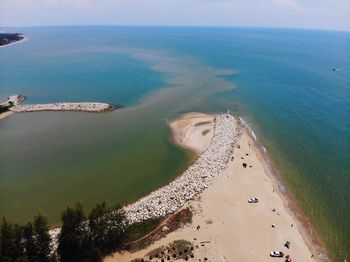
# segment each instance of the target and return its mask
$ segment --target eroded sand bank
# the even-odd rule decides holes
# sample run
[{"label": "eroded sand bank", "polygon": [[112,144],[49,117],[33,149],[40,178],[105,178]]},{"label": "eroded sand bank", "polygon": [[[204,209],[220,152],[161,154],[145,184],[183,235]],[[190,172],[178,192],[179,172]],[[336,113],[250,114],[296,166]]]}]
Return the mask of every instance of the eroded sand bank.
[{"label": "eroded sand bank", "polygon": [[[287,209],[280,194],[271,177],[269,166],[254,140],[245,128],[233,155],[234,158],[223,172],[197,199],[189,201],[185,206],[189,206],[194,214],[192,224],[170,234],[143,250],[133,253],[126,252],[122,254],[118,253],[106,258],[105,261],[129,261],[136,258],[143,258],[150,251],[161,246],[166,245],[175,240],[186,239],[199,247],[195,249],[195,261],[203,261],[205,256],[209,261],[285,261],[281,258],[271,258],[268,254],[272,251],[283,251],[286,255],[290,255],[294,261],[319,261],[317,254],[313,255],[302,236],[303,230]],[[202,152],[209,144],[212,136],[214,126],[212,122],[215,116],[200,114],[188,114],[169,124],[173,130],[174,138],[179,144],[187,147],[198,153]],[[250,204],[246,201],[252,197],[257,197],[260,201],[256,204]],[[284,246],[286,241],[290,241],[291,245],[289,249]],[[247,164],[246,168],[242,167],[243,163]]]}]

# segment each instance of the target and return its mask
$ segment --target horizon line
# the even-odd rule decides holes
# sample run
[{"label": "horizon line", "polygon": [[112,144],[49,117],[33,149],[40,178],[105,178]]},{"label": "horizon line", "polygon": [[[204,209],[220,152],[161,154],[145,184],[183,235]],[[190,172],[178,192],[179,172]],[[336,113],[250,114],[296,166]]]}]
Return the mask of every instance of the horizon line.
[{"label": "horizon line", "polygon": [[350,27],[349,29],[329,28],[307,27],[291,27],[285,26],[287,27],[279,26],[257,26],[259,25],[254,26],[234,25],[186,25],[168,24],[164,25],[158,24],[51,24],[47,25],[24,25],[8,26],[4,26],[0,25],[0,28],[20,28],[43,27],[96,27],[109,26],[114,27],[112,26],[119,27],[163,27],[174,28],[179,27],[186,28],[184,27],[193,28],[236,28],[259,29],[279,29],[300,30],[304,30],[327,31],[333,31],[346,32],[350,32]]}]

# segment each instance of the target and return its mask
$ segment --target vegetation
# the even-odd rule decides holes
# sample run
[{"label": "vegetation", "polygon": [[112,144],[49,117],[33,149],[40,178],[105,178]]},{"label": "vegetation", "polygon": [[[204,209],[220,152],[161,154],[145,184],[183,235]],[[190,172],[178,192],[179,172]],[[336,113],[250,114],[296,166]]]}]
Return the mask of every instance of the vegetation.
[{"label": "vegetation", "polygon": [[106,203],[104,202],[92,209],[87,218],[81,205],[77,204],[73,207],[68,207],[63,211],[61,216],[62,224],[61,231],[58,237],[57,255],[50,250],[51,241],[47,219],[41,215],[35,216],[34,221],[23,225],[15,224],[10,222],[4,217],[0,225],[0,261],[5,262],[18,262],[27,261],[44,262],[59,261],[63,262],[70,261],[89,261],[94,262],[102,261],[102,257],[112,253],[120,249],[125,240],[126,232],[128,225],[124,212],[117,207],[113,208],[107,208]]},{"label": "vegetation", "polygon": [[10,106],[0,105],[0,114],[5,112],[9,111]]},{"label": "vegetation", "polygon": [[78,204],[73,208],[67,207],[67,209],[62,212],[62,226],[58,241],[59,243],[57,252],[61,262],[72,261],[101,261],[102,257],[118,250],[123,242],[127,225],[127,221],[124,213],[121,209],[107,208],[105,201],[92,209],[87,219],[84,214],[82,206]]},{"label": "vegetation", "polygon": [[128,228],[125,234],[125,243],[127,244],[138,240],[154,230],[158,227],[162,220],[161,218],[159,219],[150,219],[135,223],[128,227]]},{"label": "vegetation", "polygon": [[[151,219],[130,225],[128,223],[124,211],[118,206],[112,208],[107,206],[105,202],[95,206],[86,217],[82,205],[77,204],[73,207],[68,207],[61,213],[62,228],[57,240],[57,249],[53,250],[49,231],[48,220],[42,215],[35,216],[34,221],[23,225],[12,223],[4,218],[0,224],[0,261],[5,262],[25,262],[29,261],[42,262],[53,262],[57,261],[66,262],[70,261],[79,262],[101,262],[103,257],[122,249],[133,250],[144,247],[168,233],[180,227],[191,220],[192,214],[188,208],[180,211],[167,218]],[[167,228],[165,232],[163,228]]]},{"label": "vegetation", "polygon": [[[145,248],[155,241],[160,237],[156,236],[160,232],[156,232],[159,226],[162,222],[164,218],[160,218],[158,219],[149,219],[133,224],[129,226],[125,234],[125,240],[123,244],[123,249],[127,250],[131,252],[135,252],[144,248]],[[149,234],[153,232],[156,234]]]},{"label": "vegetation", "polygon": [[0,46],[12,43],[13,42],[19,41],[23,39],[24,38],[21,34],[17,33],[0,33]]},{"label": "vegetation", "polygon": [[48,233],[48,226],[47,219],[40,214],[34,218],[34,223],[29,223],[23,226],[18,224],[14,224],[3,218],[0,228],[0,261],[6,262],[21,261],[36,261],[41,262],[52,261],[50,253],[50,237]]},{"label": "vegetation", "polygon": [[139,222],[132,225],[127,228],[123,249],[133,252],[146,248],[154,242],[160,239],[170,233],[184,226],[184,225],[192,222],[192,217],[193,215],[190,209],[187,207],[176,212],[168,216],[155,219],[150,219]]},{"label": "vegetation", "polygon": [[184,261],[193,260],[194,256],[193,249],[194,251],[194,247],[192,243],[186,240],[176,240],[171,243],[167,245],[159,247],[153,250],[148,253],[142,258],[138,258],[131,261],[131,262],[150,261],[159,261],[163,262],[171,260],[171,261],[180,260]]},{"label": "vegetation", "polygon": [[6,104],[0,104],[0,114],[5,112],[9,111],[10,108],[14,106],[14,102],[12,101],[10,101]]}]

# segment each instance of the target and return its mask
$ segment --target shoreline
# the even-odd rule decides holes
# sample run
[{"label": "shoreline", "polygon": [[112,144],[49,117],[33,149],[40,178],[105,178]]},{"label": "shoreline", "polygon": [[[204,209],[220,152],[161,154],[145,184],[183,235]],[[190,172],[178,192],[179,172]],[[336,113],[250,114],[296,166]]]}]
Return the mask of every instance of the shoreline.
[{"label": "shoreline", "polygon": [[0,121],[14,114],[14,113],[10,111],[7,111],[0,114]]},{"label": "shoreline", "polygon": [[319,261],[332,261],[329,259],[328,252],[326,246],[321,239],[317,232],[309,222],[307,217],[299,206],[297,201],[290,190],[285,185],[281,179],[280,173],[269,156],[265,147],[260,144],[254,132],[246,122],[240,117],[241,120],[245,127],[246,132],[253,142],[261,157],[265,166],[267,172],[265,173],[268,175],[272,182],[276,192],[277,192],[284,203],[286,209],[296,222],[298,227],[298,229],[309,249],[313,253],[318,255]]},{"label": "shoreline", "polygon": [[[158,188],[134,202],[122,207],[130,224],[140,222],[148,219],[164,217],[177,211],[186,206],[189,201],[199,196],[215,180],[216,176],[219,176],[225,168],[225,163],[228,163],[234,147],[240,135],[241,127],[238,117],[234,116],[218,115],[211,115],[212,120],[218,130],[218,134],[214,135],[214,124],[212,127],[212,137],[208,143],[208,147],[204,149],[202,154],[180,175],[172,181],[162,187]],[[57,248],[57,238],[61,227],[50,229],[49,233],[52,239],[52,246]]]},{"label": "shoreline", "polygon": [[25,42],[29,40],[29,37],[28,37],[24,35],[22,35],[23,37],[23,39],[9,43],[10,44],[1,45],[0,48],[3,48],[17,44]]},{"label": "shoreline", "polygon": [[[201,213],[215,214],[220,212],[210,210],[214,202],[219,205],[223,200],[222,194],[227,194],[231,199],[230,205],[236,205],[237,198],[241,193],[233,197],[232,195],[237,194],[233,188],[229,188],[229,192],[221,188],[230,183],[238,190],[241,179],[245,179],[252,183],[251,187],[256,187],[254,191],[260,197],[268,197],[266,192],[281,202],[282,207],[278,208],[278,202],[269,203],[270,207],[276,207],[278,216],[289,222],[274,222],[285,232],[277,233],[277,237],[291,240],[296,249],[291,256],[299,258],[295,261],[329,261],[325,247],[317,235],[310,232],[309,224],[304,222],[308,220],[300,209],[290,193],[280,179],[278,171],[269,157],[264,147],[259,144],[253,131],[242,118],[230,116],[238,123],[240,135],[236,136],[238,140],[232,144],[234,150],[228,151],[229,157],[225,168],[208,180],[208,184],[200,185],[204,176],[195,177],[193,181],[197,181],[198,186],[191,188],[191,179],[184,183],[189,169],[196,165],[212,143],[214,138],[214,126],[210,122],[217,123],[217,115],[212,115],[197,113],[190,113],[168,123],[171,131],[171,137],[175,143],[184,149],[192,151],[198,158],[177,178],[168,184],[153,191],[135,202],[123,207],[129,220],[132,224],[150,218],[167,217],[175,212],[189,207],[194,214],[194,222],[190,225],[172,232],[149,246],[134,253],[124,252],[105,257],[105,261],[128,261],[143,256],[153,248],[168,244],[172,241],[180,239],[191,240],[188,235],[192,234],[197,223],[204,227],[207,221],[211,221],[212,217],[203,218]],[[224,239],[224,243],[234,243],[239,244],[240,240],[232,237],[233,231],[244,235],[244,231],[249,231],[249,236],[253,236],[254,240],[250,245],[260,245],[268,241],[260,239],[253,234],[259,234],[260,229],[246,229],[241,225],[238,217],[238,223],[230,222],[232,232],[228,239]],[[252,151],[256,158],[251,164],[258,169],[259,175],[254,173],[252,178],[245,177],[251,172],[257,172],[248,168],[242,168],[242,163],[236,162],[247,162],[246,158],[251,158],[251,154],[242,155],[241,160],[236,160],[241,151]],[[215,262],[219,253],[226,248],[219,235],[218,239],[211,239],[210,241],[219,243],[215,254],[205,248],[200,253],[212,258]],[[203,130],[211,125],[212,131],[212,138],[207,137],[207,141],[192,138],[203,134]],[[267,224],[266,216],[273,220],[269,211],[265,210],[259,212],[260,220]],[[250,261],[242,254],[242,250],[235,250],[240,261]],[[243,211],[247,208],[245,200],[244,207],[240,202],[236,210],[244,213],[252,211]],[[49,230],[52,238],[56,238],[61,228]],[[203,229],[204,239],[213,235],[213,231]],[[215,233],[223,234],[230,229],[216,228]],[[289,232],[293,229],[288,227],[294,224],[297,231]],[[265,187],[264,192],[259,192],[259,186]],[[264,251],[264,256],[274,249]],[[241,178],[236,178],[243,175],[236,170],[243,173],[248,172]],[[208,211],[204,211],[204,206],[208,206]],[[260,254],[259,259],[266,260],[268,256],[264,259]],[[275,234],[269,238],[277,238]],[[199,148],[197,142],[203,145]],[[236,217],[229,217],[230,221]],[[245,241],[252,241],[249,237]],[[53,247],[57,242],[53,240]],[[182,125],[180,121],[187,122]],[[263,198],[263,202],[269,200]],[[221,220],[220,216],[215,220]],[[256,179],[261,180],[260,184]],[[259,185],[266,182],[266,185]],[[246,145],[244,149],[243,141]],[[263,173],[259,169],[260,165]],[[248,215],[243,213],[243,217]],[[269,240],[273,242],[277,239]]]},{"label": "shoreline", "polygon": [[[295,251],[296,261],[329,261],[324,252],[318,253],[323,250],[319,243],[314,240],[308,230],[302,222],[298,214],[294,214],[295,210],[293,200],[279,178],[277,170],[269,158],[265,148],[258,143],[255,135],[243,119],[239,118],[242,127],[241,136],[238,141],[238,144],[246,140],[246,145],[236,147],[230,156],[231,160],[226,167],[210,186],[193,199],[189,200],[182,208],[189,206],[194,214],[194,221],[191,225],[177,231],[171,233],[147,247],[134,253],[125,252],[121,253],[116,253],[111,256],[105,258],[105,261],[128,261],[145,256],[151,250],[167,244],[178,239],[184,239],[193,242],[192,235],[199,233],[194,226],[201,223],[201,227],[205,227],[202,232],[205,238],[213,238],[212,242],[216,244],[217,251],[213,253],[211,249],[202,248],[198,255],[206,255],[213,261],[217,261],[227,257],[220,252],[225,251],[232,256],[232,251],[235,255],[231,259],[242,258],[237,261],[252,261],[246,257],[245,251],[238,248],[234,253],[228,245],[234,243],[241,247],[242,243],[239,237],[235,242],[232,234],[246,234],[242,231],[248,231],[248,235],[254,238],[248,241],[254,241],[249,245],[267,245],[265,238],[257,240],[252,235],[259,235],[260,228],[252,231],[239,225],[242,221],[232,222],[235,216],[231,217],[224,214],[215,218],[218,220],[222,219],[222,224],[227,223],[231,223],[229,228],[222,228],[218,224],[214,230],[206,230],[209,225],[202,216],[207,215],[211,215],[207,218],[210,222],[212,218],[223,209],[212,212],[216,208],[216,204],[228,208],[227,204],[223,198],[230,197],[231,201],[230,205],[237,206],[237,212],[243,212],[242,216],[251,220],[253,224],[257,222],[251,215],[246,214],[252,211],[244,203],[243,207],[239,199],[244,191],[240,193],[234,192],[233,188],[228,188],[226,184],[231,184],[238,191],[245,187],[236,184],[242,183],[242,179],[253,186],[258,193],[260,189],[261,196],[267,198],[266,201],[271,197],[275,198],[274,202],[276,206],[282,206],[277,213],[281,218],[275,217],[271,217],[271,213],[266,210],[262,211],[265,223],[268,219],[282,219],[292,221],[291,227],[295,224],[296,232],[289,228],[289,224],[280,225],[285,232],[278,233],[277,239],[287,234],[287,239],[292,240],[294,246],[300,246]],[[191,142],[199,140],[188,139],[185,134],[189,132],[196,132],[196,136],[200,135],[202,129],[196,128],[196,122],[192,123],[191,127],[182,126],[183,130],[181,130],[181,125],[174,126],[174,122],[181,123],[184,119],[193,117],[194,118],[213,117],[218,115],[212,115],[197,113],[190,113],[182,116],[169,123],[172,139],[177,145],[184,149],[189,150],[200,157],[200,150]],[[253,149],[254,168],[242,168],[242,163],[236,163],[244,160],[237,160],[237,155],[243,150],[248,150],[247,141],[249,141],[249,150]],[[264,191],[257,186],[254,178],[266,184]],[[259,260],[270,261],[265,249],[264,253],[258,257]],[[230,230],[232,231],[226,240],[222,235],[227,234]],[[272,242],[276,241],[276,236],[272,235],[270,241]],[[253,171],[253,178],[247,178],[246,176]],[[220,234],[215,238],[212,236],[216,233]],[[248,155],[243,158],[249,158],[252,156]],[[233,198],[233,194],[238,194]],[[233,174],[227,174],[233,171]],[[276,188],[277,194],[274,194]],[[219,196],[216,192],[220,192]]]},{"label": "shoreline", "polygon": [[172,213],[182,208],[188,201],[193,199],[210,186],[217,176],[220,176],[221,172],[225,169],[225,165],[228,163],[234,147],[240,135],[240,123],[237,117],[230,115],[215,115],[212,119],[213,124],[212,127],[212,138],[206,142],[206,147],[201,150],[202,153],[195,162],[190,165],[182,174],[168,184],[151,192],[151,193],[124,207],[125,212],[130,224],[152,218],[158,218]]}]

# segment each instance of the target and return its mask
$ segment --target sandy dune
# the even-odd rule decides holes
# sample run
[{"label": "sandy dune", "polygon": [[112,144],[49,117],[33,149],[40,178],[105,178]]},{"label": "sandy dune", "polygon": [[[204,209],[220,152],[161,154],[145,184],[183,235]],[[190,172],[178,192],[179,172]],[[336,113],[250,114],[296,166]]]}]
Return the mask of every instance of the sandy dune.
[{"label": "sandy dune", "polygon": [[[104,261],[129,261],[136,258],[142,258],[150,251],[156,248],[167,244],[175,240],[184,239],[190,241],[199,247],[195,249],[195,257],[193,261],[204,261],[204,257],[211,261],[284,261],[284,258],[271,258],[268,254],[272,251],[283,251],[286,255],[290,255],[294,261],[318,261],[317,256],[313,257],[300,232],[303,232],[299,223],[290,215],[290,211],[286,208],[281,196],[271,177],[271,171],[261,152],[247,130],[244,130],[239,142],[240,148],[236,147],[233,155],[234,159],[229,164],[227,168],[219,178],[195,200],[188,202],[185,207],[190,206],[194,214],[192,224],[170,234],[143,250],[133,253],[115,254]],[[201,114],[188,114],[169,125],[173,128],[175,140],[180,144],[192,149],[198,153],[203,151],[210,142],[213,131],[213,116]],[[246,201],[252,197],[257,197],[260,203],[250,204]],[[290,250],[283,245],[286,241],[291,241]],[[209,129],[204,137],[202,132]],[[243,162],[247,164],[246,168],[242,167]]]}]

